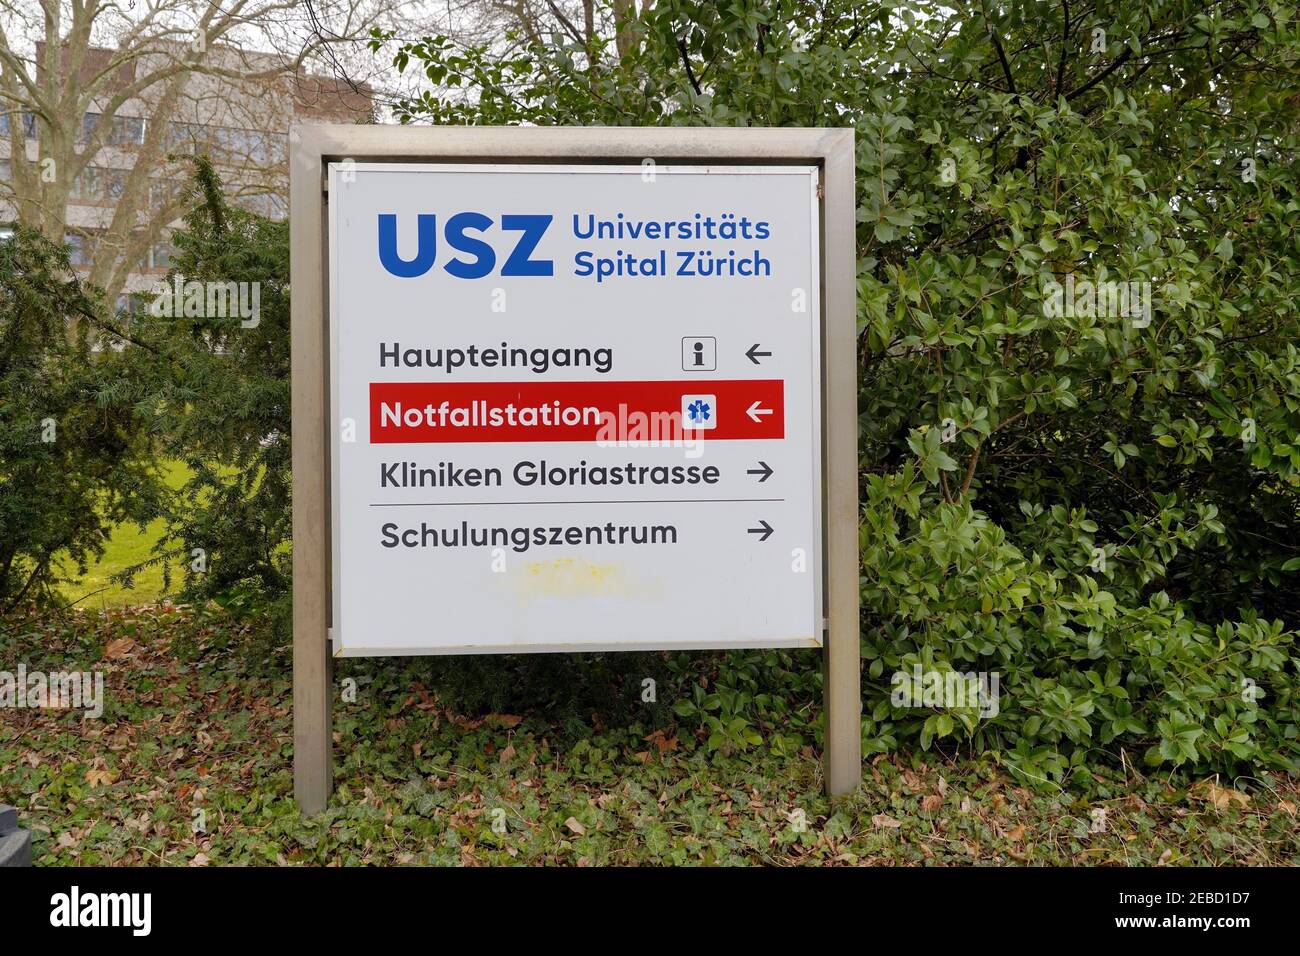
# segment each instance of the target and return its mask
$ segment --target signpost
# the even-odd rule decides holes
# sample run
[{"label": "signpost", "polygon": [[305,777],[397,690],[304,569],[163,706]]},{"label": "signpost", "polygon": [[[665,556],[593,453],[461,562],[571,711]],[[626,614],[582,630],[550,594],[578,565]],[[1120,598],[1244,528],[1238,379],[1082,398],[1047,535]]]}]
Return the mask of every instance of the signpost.
[{"label": "signpost", "polygon": [[857,588],[856,390],[852,133],[832,130],[451,129],[349,126],[296,128],[291,135],[295,525],[295,793],[306,813],[324,807],[330,788],[329,660],[331,656],[823,646],[826,665],[826,784],[831,794],[851,791],[860,778]]}]

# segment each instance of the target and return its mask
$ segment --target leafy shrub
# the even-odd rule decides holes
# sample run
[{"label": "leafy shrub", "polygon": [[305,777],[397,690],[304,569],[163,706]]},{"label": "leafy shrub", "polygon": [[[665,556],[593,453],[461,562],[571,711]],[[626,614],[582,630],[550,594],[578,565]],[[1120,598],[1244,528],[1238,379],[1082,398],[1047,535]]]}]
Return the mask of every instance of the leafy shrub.
[{"label": "leafy shrub", "polygon": [[[944,745],[992,749],[1031,780],[1059,779],[1106,755],[1166,766],[1300,768],[1295,632],[1300,625],[1300,350],[1297,131],[1300,127],[1300,46],[1293,16],[1257,2],[1100,3],[1091,8],[917,3],[866,8],[854,2],[714,3],[662,0],[638,18],[634,49],[620,58],[599,38],[587,45],[522,37],[509,56],[435,36],[399,46],[394,62],[455,86],[398,104],[399,119],[438,122],[643,125],[853,126],[857,130],[864,698],[863,738],[869,751]],[[722,746],[753,746],[741,718],[760,725],[758,696],[784,680],[760,673],[750,689],[738,674],[769,659],[757,651],[723,668],[728,694],[701,687],[678,705]],[[995,715],[955,706],[912,708],[893,701],[894,674],[921,669],[1000,675],[1000,707]],[[1132,301],[1064,309],[1063,287],[1079,281],[1136,283]]]},{"label": "leafy shrub", "polygon": [[114,347],[122,342],[120,331],[103,314],[94,290],[83,288],[70,267],[66,250],[26,227],[16,226],[11,237],[0,241],[0,616],[31,604],[45,604],[58,599],[54,590],[65,562],[84,574],[88,563],[103,552],[103,542],[114,523],[145,520],[158,510],[160,488],[141,421],[129,401],[130,364]]},{"label": "leafy shrub", "polygon": [[[153,410],[162,455],[184,462],[191,475],[167,511],[166,530],[153,563],[164,563],[169,587],[172,562],[182,568],[181,598],[193,601],[215,600],[234,613],[268,618],[271,642],[285,640],[291,626],[291,433],[287,222],[276,222],[230,206],[211,164],[199,158],[193,185],[194,201],[183,228],[173,235],[174,254],[167,288],[181,280],[182,297],[165,291],[149,314],[140,318],[138,334],[150,349],[137,355],[148,371],[138,401]],[[184,288],[189,283],[257,283],[257,314],[247,318],[231,307],[184,310]]]},{"label": "leafy shrub", "polygon": [[430,686],[436,687],[441,701],[453,711],[464,713],[509,712],[543,709],[558,720],[563,713],[585,720],[595,712],[607,719],[625,720],[632,718],[652,720],[658,707],[642,703],[642,680],[649,678],[656,680],[655,705],[664,688],[658,686],[668,675],[661,655],[647,653],[436,656],[421,661],[420,670]]}]

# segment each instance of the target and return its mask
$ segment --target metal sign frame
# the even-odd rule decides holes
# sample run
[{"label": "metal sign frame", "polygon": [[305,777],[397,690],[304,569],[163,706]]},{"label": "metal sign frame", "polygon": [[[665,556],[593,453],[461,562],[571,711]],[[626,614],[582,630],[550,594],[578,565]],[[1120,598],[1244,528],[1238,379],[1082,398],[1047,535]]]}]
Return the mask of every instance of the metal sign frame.
[{"label": "metal sign frame", "polygon": [[861,780],[860,695],[855,200],[855,149],[852,129],[422,127],[363,125],[296,125],[290,130],[291,352],[292,357],[294,794],[304,814],[324,810],[332,788],[331,656],[329,634],[331,610],[330,382],[328,274],[327,166],[330,162],[383,163],[500,163],[586,166],[643,162],[678,165],[814,165],[820,168],[822,191],[820,203],[822,407],[822,579],[825,746],[823,764],[825,789],[833,796],[853,792]]}]

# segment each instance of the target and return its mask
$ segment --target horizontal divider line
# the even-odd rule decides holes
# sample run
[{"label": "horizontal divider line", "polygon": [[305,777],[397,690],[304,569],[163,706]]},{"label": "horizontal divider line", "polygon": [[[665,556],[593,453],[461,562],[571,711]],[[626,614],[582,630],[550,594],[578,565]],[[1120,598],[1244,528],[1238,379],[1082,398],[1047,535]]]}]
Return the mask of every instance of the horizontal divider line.
[{"label": "horizontal divider line", "polygon": [[784,502],[785,498],[705,498],[701,499],[637,499],[615,500],[570,500],[548,501],[507,501],[503,502],[487,501],[465,502],[421,502],[371,503],[369,507],[423,507],[456,506],[511,505],[552,505],[575,504],[669,504],[692,503],[743,503]]}]

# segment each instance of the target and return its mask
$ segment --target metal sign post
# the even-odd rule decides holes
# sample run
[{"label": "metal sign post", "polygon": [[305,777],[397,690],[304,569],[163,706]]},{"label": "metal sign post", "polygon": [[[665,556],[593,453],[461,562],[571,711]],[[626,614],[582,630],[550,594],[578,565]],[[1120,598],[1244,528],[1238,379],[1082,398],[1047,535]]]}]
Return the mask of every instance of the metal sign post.
[{"label": "metal sign post", "polygon": [[822,646],[825,672],[825,784],[832,796],[853,791],[861,775],[858,621],[857,424],[853,133],[847,130],[429,128],[301,125],[290,133],[293,411],[295,796],[307,814],[325,807],[331,788],[330,661],[337,656]]}]

